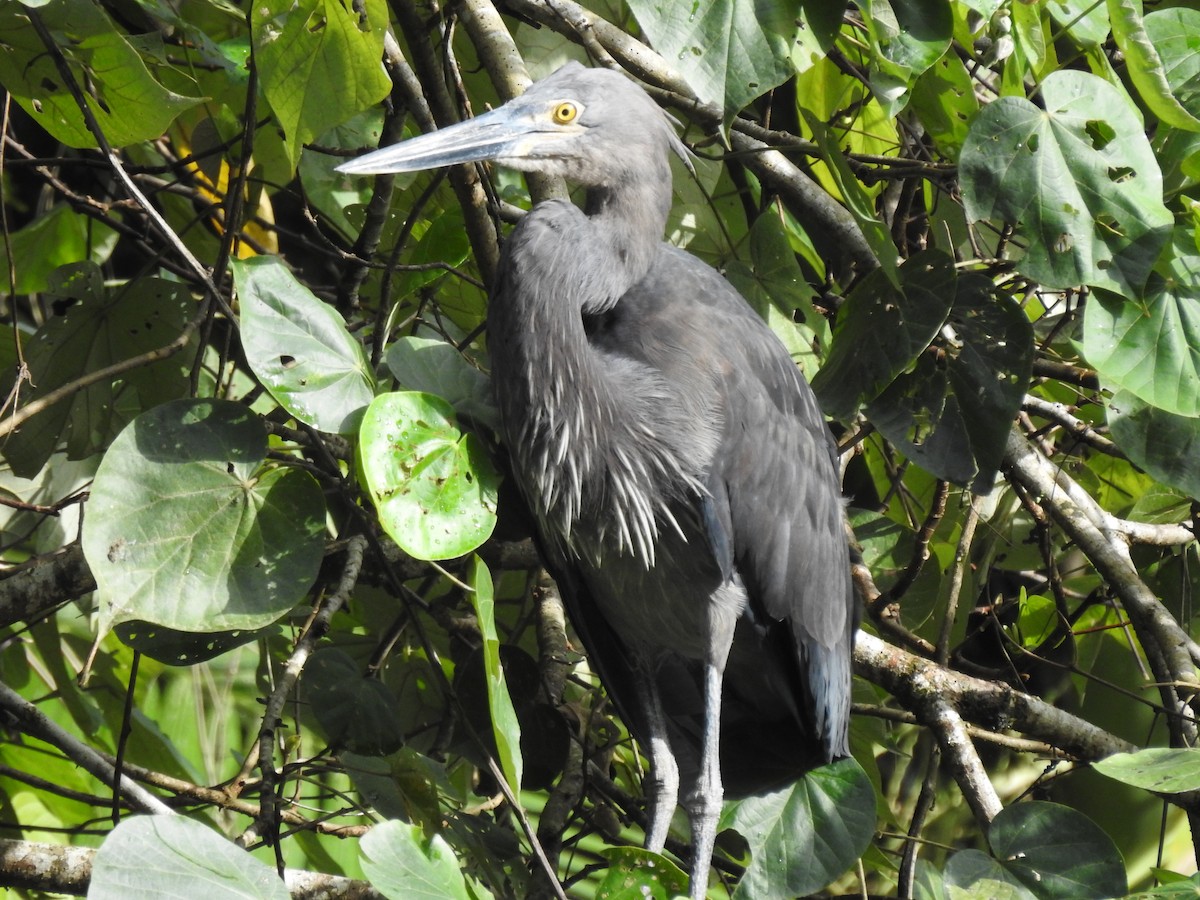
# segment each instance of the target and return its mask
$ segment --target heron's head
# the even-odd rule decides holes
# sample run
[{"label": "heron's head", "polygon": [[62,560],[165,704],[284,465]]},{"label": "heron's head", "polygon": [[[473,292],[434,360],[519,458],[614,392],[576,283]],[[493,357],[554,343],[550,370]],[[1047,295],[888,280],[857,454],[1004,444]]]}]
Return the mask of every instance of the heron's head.
[{"label": "heron's head", "polygon": [[669,118],[640,87],[616,71],[589,68],[571,61],[551,75],[533,84],[523,95],[490,112],[440,130],[372,152],[338,167],[338,171],[353,174],[390,174],[488,160],[522,171],[545,172],[586,187],[601,187],[643,176],[662,178],[668,151],[687,159],[685,149],[675,133]]}]

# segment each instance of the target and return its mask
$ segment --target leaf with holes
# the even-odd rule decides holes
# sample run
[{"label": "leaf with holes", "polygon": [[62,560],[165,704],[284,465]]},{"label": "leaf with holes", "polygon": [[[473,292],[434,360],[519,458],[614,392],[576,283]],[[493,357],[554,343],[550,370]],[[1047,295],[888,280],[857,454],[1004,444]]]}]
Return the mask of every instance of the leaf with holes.
[{"label": "leaf with holes", "polygon": [[605,849],[602,854],[609,864],[604,879],[596,890],[596,900],[670,900],[688,894],[688,876],[673,862],[664,855],[636,847],[615,847]]},{"label": "leaf with holes", "polygon": [[267,436],[259,418],[240,404],[218,400],[182,400],[163,405],[137,417],[115,440],[99,466],[87,506],[82,538],[83,552],[99,587],[101,631],[123,621],[141,621],[180,631],[204,632],[258,629],[275,621],[296,605],[313,585],[323,553],[325,507],[320,487],[309,473],[298,469],[262,468],[267,452]]},{"label": "leaf with holes", "polygon": [[374,379],[361,347],[350,335],[341,316],[302,285],[277,257],[259,257],[244,261],[231,260],[241,311],[241,340],[250,367],[275,400],[300,422],[324,431],[346,434],[353,433],[374,393]]},{"label": "leaf with holes", "polygon": [[967,215],[972,222],[987,219],[1014,225],[1017,239],[1026,247],[1016,265],[1024,275],[1046,286],[1062,288],[1087,284],[1130,295],[1139,294],[1174,222],[1162,199],[1162,175],[1138,115],[1124,94],[1100,78],[1080,71],[1060,70],[1047,75],[1041,88],[1044,110],[1022,97],[1004,97],[986,106],[972,124],[961,154],[959,173]]},{"label": "leaf with holes", "polygon": [[862,279],[839,312],[828,359],[811,383],[824,409],[838,418],[848,419],[861,404],[873,401],[916,361],[941,329],[954,303],[956,279],[953,260],[941,251],[927,250],[912,256],[898,271],[902,288],[895,288],[883,270],[876,270]]},{"label": "leaf with holes", "polygon": [[294,168],[305,143],[310,143],[323,133],[383,99],[392,87],[386,73],[379,64],[389,17],[384,0],[368,0],[352,5],[330,0],[294,0],[290,2],[256,3],[249,8],[255,63],[260,74],[263,91],[285,136],[283,148]]},{"label": "leaf with holes", "polygon": [[[90,109],[108,143],[115,148],[159,138],[182,112],[206,101],[203,97],[183,96],[165,88],[147,68],[148,55],[139,39],[128,37],[124,27],[114,24],[101,5],[83,0],[60,0],[43,11],[48,26],[61,46],[61,61],[87,95]],[[93,148],[98,145],[75,98],[65,83],[59,67],[32,23],[26,7],[41,4],[1,3],[0,8],[0,31],[5,49],[0,54],[0,82],[37,124],[66,145],[77,148]]]},{"label": "leaf with holes", "polygon": [[455,421],[453,408],[441,398],[420,392],[393,392],[376,397],[367,409],[360,428],[359,465],[366,486],[376,506],[384,529],[407,554],[419,559],[446,559],[462,556],[474,550],[489,537],[495,525],[498,476],[476,435],[461,431]]}]

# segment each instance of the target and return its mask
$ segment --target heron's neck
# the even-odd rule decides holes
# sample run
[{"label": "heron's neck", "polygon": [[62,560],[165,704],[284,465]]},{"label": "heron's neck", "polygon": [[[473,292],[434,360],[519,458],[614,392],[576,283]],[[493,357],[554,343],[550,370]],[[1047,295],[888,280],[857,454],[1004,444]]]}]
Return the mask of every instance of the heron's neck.
[{"label": "heron's neck", "polygon": [[625,273],[626,290],[641,280],[649,270],[662,241],[672,197],[671,173],[665,159],[654,177],[629,178],[619,183],[588,189],[584,213],[598,226],[595,232],[607,241],[613,264]]}]

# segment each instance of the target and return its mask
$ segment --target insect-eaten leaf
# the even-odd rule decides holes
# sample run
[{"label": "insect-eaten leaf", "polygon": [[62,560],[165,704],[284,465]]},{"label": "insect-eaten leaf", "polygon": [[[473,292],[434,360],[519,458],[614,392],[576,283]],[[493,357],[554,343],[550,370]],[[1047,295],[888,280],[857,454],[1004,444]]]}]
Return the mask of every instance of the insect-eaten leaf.
[{"label": "insect-eaten leaf", "polygon": [[275,400],[299,421],[323,431],[348,434],[357,429],[363,410],[374,394],[374,379],[362,348],[350,334],[341,316],[298,281],[277,257],[259,257],[243,261],[231,260],[240,306],[242,343],[250,368]]},{"label": "insect-eaten leaf", "polygon": [[438,560],[460,557],[474,550],[490,536],[495,525],[499,477],[476,436],[459,429],[451,406],[439,397],[421,392],[395,392],[376,396],[367,409],[360,428],[359,465],[363,480],[379,513],[383,529],[409,555],[419,559]]}]

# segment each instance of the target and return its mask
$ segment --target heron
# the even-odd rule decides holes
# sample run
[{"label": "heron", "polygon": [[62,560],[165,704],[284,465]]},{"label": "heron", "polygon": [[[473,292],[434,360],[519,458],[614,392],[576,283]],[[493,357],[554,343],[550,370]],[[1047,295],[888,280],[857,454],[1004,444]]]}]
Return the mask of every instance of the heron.
[{"label": "heron", "polygon": [[852,643],[858,623],[834,441],[810,387],[780,340],[733,287],[707,263],[663,241],[672,195],[671,154],[690,160],[670,118],[640,86],[621,72],[572,62],[529,87],[522,95],[478,117],[366,154],[337,168],[347,174],[391,174],[489,160],[520,171],[549,173],[585,189],[584,206],[558,199],[537,203],[518,223],[504,243],[487,313],[487,344],[502,433],[516,483],[534,516],[539,547],[593,667],[648,760],[646,847],[662,852],[677,805],[687,812],[692,846],[691,896],[705,896],[722,800],[783,787],[825,762],[848,755]]}]

